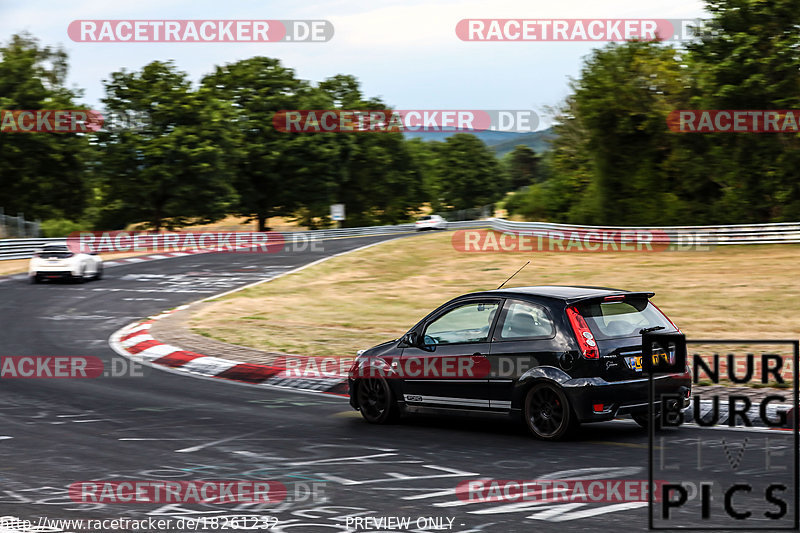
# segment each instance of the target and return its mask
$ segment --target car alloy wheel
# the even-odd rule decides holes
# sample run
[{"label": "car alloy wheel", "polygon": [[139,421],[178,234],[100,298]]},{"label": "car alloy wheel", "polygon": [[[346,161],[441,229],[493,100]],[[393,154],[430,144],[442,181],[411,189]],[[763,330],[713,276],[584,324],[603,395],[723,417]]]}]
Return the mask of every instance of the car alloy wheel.
[{"label": "car alloy wheel", "polygon": [[395,420],[397,416],[397,406],[392,392],[386,380],[381,378],[361,379],[358,384],[357,394],[358,404],[363,417],[368,423],[381,424]]},{"label": "car alloy wheel", "polygon": [[559,387],[548,383],[540,383],[531,388],[526,396],[524,414],[527,425],[534,435],[544,440],[559,440],[565,436],[574,422],[570,406],[565,394]]}]

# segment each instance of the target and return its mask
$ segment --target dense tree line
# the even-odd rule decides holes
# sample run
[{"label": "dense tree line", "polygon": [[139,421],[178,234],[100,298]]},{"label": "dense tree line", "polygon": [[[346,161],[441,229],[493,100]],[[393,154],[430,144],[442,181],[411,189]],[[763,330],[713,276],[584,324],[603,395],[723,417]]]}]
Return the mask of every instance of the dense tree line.
[{"label": "dense tree line", "polygon": [[[89,133],[31,134],[0,132],[0,204],[8,213],[24,212],[28,218],[42,218],[55,233],[82,228],[114,229],[141,222],[151,229],[172,228],[215,221],[231,213],[256,221],[259,230],[266,230],[269,217],[288,216],[310,227],[327,226],[330,203],[345,203],[348,226],[406,222],[426,203],[438,210],[478,207],[499,200],[510,186],[505,171],[491,151],[474,135],[456,134],[440,144],[406,140],[401,133],[289,133],[277,131],[271,122],[276,111],[290,109],[389,109],[381,100],[364,96],[355,77],[341,74],[315,84],[298,78],[292,69],[269,57],[254,57],[216,68],[195,86],[173,63],[154,61],[136,72],[114,71],[105,82],[104,110],[109,117],[131,117],[131,121]],[[43,47],[29,35],[17,35],[0,52],[0,109],[80,109],[80,95],[63,87],[68,63],[64,51]]]},{"label": "dense tree line", "polygon": [[782,110],[800,108],[800,13],[794,0],[716,0],[706,2],[710,17],[697,40],[681,48],[651,41],[609,45],[594,52],[586,61],[563,108],[555,130],[558,136],[543,162],[548,179],[531,185],[527,191],[516,195],[506,204],[510,211],[530,218],[575,223],[604,224],[674,224],[739,223],[796,220],[800,217],[800,182],[797,171],[800,154],[800,138],[797,133],[672,133],[667,127],[667,117],[672,110],[695,109]]},{"label": "dense tree line", "polygon": [[[636,225],[732,223],[796,220],[800,217],[800,182],[797,178],[800,138],[797,133],[674,133],[666,126],[669,113],[681,109],[800,109],[800,19],[793,0],[707,0],[709,18],[697,39],[685,45],[635,41],[604,46],[588,56],[557,118],[552,149],[540,155],[521,145],[500,159],[476,136],[460,133],[437,142],[406,138],[400,133],[279,133],[271,123],[276,111],[284,109],[388,109],[386,102],[364,95],[355,77],[341,74],[317,83],[304,80],[274,58],[256,57],[217,67],[195,84],[173,63],[154,61],[137,72],[117,71],[105,81],[105,111],[136,117],[134,127],[109,128],[92,134],[0,134],[0,205],[11,215],[22,210],[28,218],[49,219],[56,227],[112,229],[143,222],[153,229],[209,222],[230,214],[245,216],[265,230],[269,217],[288,216],[311,228],[327,225],[329,204],[345,203],[350,226],[407,222],[425,205],[436,211],[468,209],[504,200],[508,212],[528,219],[587,224]],[[13,36],[0,50],[0,109],[80,109],[81,92],[66,88],[67,57],[63,51],[42,45],[26,34]]]}]

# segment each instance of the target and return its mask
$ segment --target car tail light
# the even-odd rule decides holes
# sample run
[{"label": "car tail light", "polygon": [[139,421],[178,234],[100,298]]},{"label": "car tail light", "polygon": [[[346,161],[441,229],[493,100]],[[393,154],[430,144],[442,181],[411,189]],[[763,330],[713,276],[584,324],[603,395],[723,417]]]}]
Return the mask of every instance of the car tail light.
[{"label": "car tail light", "polygon": [[606,296],[603,301],[622,301],[626,298],[625,297],[624,295],[614,295],[610,296]]},{"label": "car tail light", "polygon": [[566,310],[570,323],[574,332],[582,353],[585,358],[590,359],[599,359],[599,351],[595,339],[584,318],[575,307],[568,307]]},{"label": "car tail light", "polygon": [[651,301],[649,303],[659,311],[669,322],[676,330],[677,332],[682,333],[682,332],[666,314],[662,311]]}]

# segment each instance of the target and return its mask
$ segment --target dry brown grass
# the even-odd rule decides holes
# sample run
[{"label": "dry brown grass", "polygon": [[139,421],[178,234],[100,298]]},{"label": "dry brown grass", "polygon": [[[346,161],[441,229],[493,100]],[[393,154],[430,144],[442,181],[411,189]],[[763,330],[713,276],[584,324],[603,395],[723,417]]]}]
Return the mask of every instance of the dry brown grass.
[{"label": "dry brown grass", "polygon": [[466,292],[495,288],[529,258],[532,262],[509,285],[567,284],[608,286],[632,290],[651,290],[657,293],[654,300],[691,338],[728,336],[734,338],[798,338],[800,318],[796,310],[800,292],[795,276],[800,259],[800,245],[720,246],[710,252],[618,253],[458,253],[450,244],[451,234],[436,234],[395,241],[333,259],[300,272],[230,295],[198,311],[189,321],[190,327],[200,334],[234,344],[298,354],[352,356],[357,349],[397,337],[439,304]]}]

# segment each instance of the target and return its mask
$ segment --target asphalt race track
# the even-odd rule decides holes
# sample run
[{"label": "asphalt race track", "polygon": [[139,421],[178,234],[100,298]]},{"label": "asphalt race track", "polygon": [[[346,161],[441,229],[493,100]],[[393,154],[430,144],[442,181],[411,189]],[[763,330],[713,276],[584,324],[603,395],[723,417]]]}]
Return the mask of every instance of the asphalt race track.
[{"label": "asphalt race track", "polygon": [[[229,515],[264,515],[278,519],[271,531],[310,532],[373,530],[356,526],[353,517],[410,517],[412,531],[491,532],[569,530],[612,531],[648,529],[648,507],[643,501],[545,504],[537,502],[463,502],[454,494],[458,482],[479,478],[512,479],[648,479],[648,434],[628,420],[583,427],[580,436],[563,443],[534,441],[520,425],[494,420],[419,418],[382,428],[365,424],[342,397],[258,388],[184,376],[144,367],[142,377],[113,377],[93,379],[0,379],[0,514],[34,521],[46,518],[178,518]],[[325,251],[271,254],[204,254],[108,268],[104,280],[82,284],[50,283],[31,285],[19,278],[0,283],[0,356],[89,355],[108,361],[119,358],[108,345],[108,338],[115,330],[140,318],[296,268],[321,257],[397,236],[325,240]],[[289,490],[285,501],[278,504],[115,504],[75,503],[67,496],[69,484],[89,480],[269,480],[282,482]],[[682,428],[665,432],[683,441],[680,456],[692,461],[697,453],[694,443],[701,433],[708,444],[703,451],[706,462],[732,448],[762,461],[768,449],[786,448],[785,434]],[[753,508],[758,527],[770,526],[762,511],[776,508],[757,497],[763,508]],[[731,482],[747,477],[747,470],[730,468],[720,476]],[[789,516],[794,512],[791,467],[782,474],[788,481]],[[714,517],[724,516],[720,497],[711,504]],[[790,459],[788,452],[773,464]]]}]

